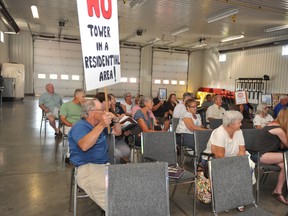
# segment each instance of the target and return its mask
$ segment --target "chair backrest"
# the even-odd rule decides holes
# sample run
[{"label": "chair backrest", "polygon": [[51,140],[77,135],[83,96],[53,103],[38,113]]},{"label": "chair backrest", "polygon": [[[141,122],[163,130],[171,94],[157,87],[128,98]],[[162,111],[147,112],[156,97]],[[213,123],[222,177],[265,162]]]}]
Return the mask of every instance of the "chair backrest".
[{"label": "chair backrest", "polygon": [[172,118],[172,131],[175,132],[177,127],[179,123],[179,118]]},{"label": "chair backrest", "polygon": [[249,165],[248,156],[237,156],[233,157],[229,157],[216,159],[212,159],[209,163],[209,171],[211,184],[212,198],[213,212],[217,214],[218,213],[227,210],[250,204],[255,203],[253,195],[252,179],[251,174],[251,170]]},{"label": "chair backrest", "polygon": [[110,164],[114,164],[116,163],[115,148],[115,135],[113,134],[107,134],[106,141],[106,142],[108,146],[109,164],[110,162]]},{"label": "chair backrest", "polygon": [[148,216],[152,215],[165,216],[170,215],[169,204],[169,193],[168,170],[168,165],[164,162],[160,162],[156,163],[146,163],[122,164],[112,165],[108,166],[108,177],[106,183],[106,187],[108,190],[106,199],[107,209],[104,215],[111,216],[125,215],[142,216]]},{"label": "chair backrest", "polygon": [[288,151],[286,151],[283,153],[284,161],[285,173],[286,181],[286,185],[287,189],[286,187],[287,190],[285,191],[288,191]]},{"label": "chair backrest", "polygon": [[181,136],[181,146],[192,148],[194,151],[195,147],[195,143],[194,134],[192,134],[182,133]]},{"label": "chair backrest", "polygon": [[215,129],[222,125],[223,121],[222,119],[209,119],[210,128],[213,129]]},{"label": "chair backrest", "polygon": [[243,134],[245,142],[245,146],[247,150],[257,151],[258,149],[257,145],[256,147],[255,139],[260,136],[261,136],[262,130],[260,129],[242,129]]},{"label": "chair backrest", "polygon": [[141,150],[144,160],[152,160],[157,161],[168,162],[169,165],[176,165],[177,163],[176,141],[176,137],[174,132],[142,132],[141,135]]},{"label": "chair backrest", "polygon": [[209,141],[212,131],[213,130],[205,130],[201,131],[194,131],[195,147],[195,154],[196,156],[200,156],[202,152],[206,149],[208,141]]}]

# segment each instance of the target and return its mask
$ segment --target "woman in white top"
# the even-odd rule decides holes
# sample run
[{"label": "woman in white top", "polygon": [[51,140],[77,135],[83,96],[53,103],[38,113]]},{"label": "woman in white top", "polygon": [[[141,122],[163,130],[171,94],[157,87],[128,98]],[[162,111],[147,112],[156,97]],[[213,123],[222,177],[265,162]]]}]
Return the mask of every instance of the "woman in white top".
[{"label": "woman in white top", "polygon": [[274,120],[272,116],[269,114],[268,113],[269,108],[267,104],[265,103],[259,103],[257,107],[256,114],[253,120],[253,124],[256,129],[261,129],[266,126],[266,125]]},{"label": "woman in white top", "polygon": [[176,133],[184,133],[193,134],[193,131],[198,130],[207,130],[202,126],[201,116],[195,112],[197,112],[197,102],[193,99],[189,99],[185,102],[185,106],[187,111],[180,116],[179,123],[176,129]]}]

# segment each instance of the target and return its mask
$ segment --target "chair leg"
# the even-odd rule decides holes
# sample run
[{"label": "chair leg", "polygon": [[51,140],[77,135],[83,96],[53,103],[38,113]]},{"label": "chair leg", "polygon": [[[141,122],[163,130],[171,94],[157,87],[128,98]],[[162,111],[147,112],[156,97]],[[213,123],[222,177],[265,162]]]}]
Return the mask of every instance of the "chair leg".
[{"label": "chair leg", "polygon": [[74,172],[74,179],[73,177],[74,181],[74,202],[73,215],[76,216],[77,216],[77,176],[76,178],[77,174],[77,169],[75,168],[76,170]]},{"label": "chair leg", "polygon": [[173,189],[171,197],[174,197],[176,190],[178,185],[176,183]]},{"label": "chair leg", "polygon": [[73,195],[73,191],[74,177],[74,168],[72,168],[71,173],[70,188],[70,193],[69,208],[69,212],[73,211],[72,210]]}]

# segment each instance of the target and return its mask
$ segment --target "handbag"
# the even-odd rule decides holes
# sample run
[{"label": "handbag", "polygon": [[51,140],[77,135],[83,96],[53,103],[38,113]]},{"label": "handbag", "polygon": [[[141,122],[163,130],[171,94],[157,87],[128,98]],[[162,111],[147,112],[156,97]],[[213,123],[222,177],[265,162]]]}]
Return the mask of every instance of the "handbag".
[{"label": "handbag", "polygon": [[211,193],[210,180],[205,177],[203,172],[198,172],[198,174],[196,180],[196,196],[198,200],[206,204],[210,204],[212,199]]}]

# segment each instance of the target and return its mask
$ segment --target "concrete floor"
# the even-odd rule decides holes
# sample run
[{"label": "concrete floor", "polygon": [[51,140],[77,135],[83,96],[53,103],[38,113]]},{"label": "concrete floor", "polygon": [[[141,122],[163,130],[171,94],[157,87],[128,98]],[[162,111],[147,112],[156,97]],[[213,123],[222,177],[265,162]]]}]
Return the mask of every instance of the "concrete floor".
[{"label": "concrete floor", "polygon": [[[25,97],[23,101],[3,102],[3,106],[0,109],[0,207],[0,216],[37,216],[41,215],[50,216],[74,215],[68,211],[69,201],[69,194],[70,176],[71,168],[66,166],[62,162],[62,155],[63,151],[62,146],[61,139],[55,139],[53,130],[48,126],[46,138],[40,135],[39,131],[41,119],[41,111],[38,107],[38,98],[30,97]],[[276,200],[271,194],[276,182],[277,175],[270,175],[266,183],[261,188],[260,201],[259,206],[269,211],[278,216],[283,216],[288,215],[288,207]],[[185,212],[181,211],[173,202],[170,202],[171,216],[177,216],[192,215],[192,196],[187,194],[187,186],[182,186],[177,191],[174,200]],[[80,200],[78,205],[79,209],[78,215],[93,216],[101,214],[98,208],[89,198]],[[203,204],[197,201],[197,215],[201,216],[212,215],[211,210],[211,206]],[[228,212],[220,214],[229,216],[239,212],[235,210]]]}]

